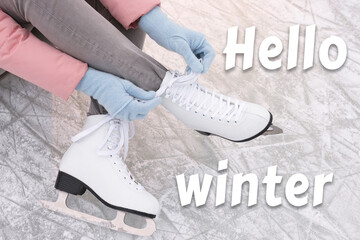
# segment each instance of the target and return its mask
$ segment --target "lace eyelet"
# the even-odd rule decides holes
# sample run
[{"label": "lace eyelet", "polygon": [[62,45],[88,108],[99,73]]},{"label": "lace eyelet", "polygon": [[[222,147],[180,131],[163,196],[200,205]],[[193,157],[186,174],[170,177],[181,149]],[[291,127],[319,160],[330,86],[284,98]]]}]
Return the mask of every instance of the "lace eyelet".
[{"label": "lace eyelet", "polygon": [[219,121],[222,121],[220,118]]},{"label": "lace eyelet", "polygon": [[127,179],[125,176],[124,179]]}]

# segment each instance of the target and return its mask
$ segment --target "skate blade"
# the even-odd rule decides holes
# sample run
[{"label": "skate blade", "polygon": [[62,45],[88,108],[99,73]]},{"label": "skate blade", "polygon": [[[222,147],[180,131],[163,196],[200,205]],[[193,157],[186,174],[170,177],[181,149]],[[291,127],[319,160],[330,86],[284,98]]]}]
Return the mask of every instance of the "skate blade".
[{"label": "skate blade", "polygon": [[93,216],[89,214],[84,213],[70,209],[66,204],[66,200],[69,194],[61,191],[57,191],[59,192],[58,198],[56,202],[41,201],[44,207],[48,209],[71,217],[80,220],[93,224],[108,228],[113,230],[127,233],[140,236],[149,236],[153,234],[156,230],[155,224],[153,220],[149,218],[145,218],[146,222],[146,227],[141,229],[132,227],[124,223],[125,216],[125,212],[117,211],[117,216],[112,220],[107,220]]},{"label": "skate blade", "polygon": [[271,125],[263,135],[274,135],[283,133],[283,130],[280,128],[274,125]]}]

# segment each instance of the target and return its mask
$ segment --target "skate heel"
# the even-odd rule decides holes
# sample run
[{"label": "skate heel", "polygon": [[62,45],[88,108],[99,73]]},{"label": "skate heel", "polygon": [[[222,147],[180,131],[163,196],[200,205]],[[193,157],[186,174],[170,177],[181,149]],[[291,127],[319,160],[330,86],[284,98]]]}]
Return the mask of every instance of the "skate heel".
[{"label": "skate heel", "polygon": [[84,194],[86,190],[86,186],[79,180],[64,172],[59,171],[56,181],[55,186],[55,188],[61,191],[69,193],[75,195],[80,195]]}]

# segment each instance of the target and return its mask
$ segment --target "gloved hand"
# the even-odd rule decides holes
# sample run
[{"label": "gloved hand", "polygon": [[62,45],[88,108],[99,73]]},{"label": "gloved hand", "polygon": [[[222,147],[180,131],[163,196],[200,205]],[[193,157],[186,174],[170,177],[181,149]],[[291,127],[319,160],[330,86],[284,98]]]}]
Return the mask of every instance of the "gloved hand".
[{"label": "gloved hand", "polygon": [[[188,29],[177,24],[168,18],[166,14],[161,11],[160,7],[156,6],[149,12],[140,18],[139,27],[143,30],[154,40],[160,45],[167,49],[178,53],[183,56],[189,67],[196,73],[203,73],[207,72],[215,56],[215,52],[211,45],[206,40],[204,35],[198,32]],[[199,62],[200,57],[204,61]]]},{"label": "gloved hand", "polygon": [[120,78],[111,74],[99,71],[89,67],[86,73],[77,86],[76,89],[85,93],[85,94],[94,98],[102,105],[103,105],[110,115],[121,120],[132,121],[136,119],[144,119],[150,111],[162,102],[160,97],[155,97],[155,91],[146,91],[136,86],[129,81]]}]

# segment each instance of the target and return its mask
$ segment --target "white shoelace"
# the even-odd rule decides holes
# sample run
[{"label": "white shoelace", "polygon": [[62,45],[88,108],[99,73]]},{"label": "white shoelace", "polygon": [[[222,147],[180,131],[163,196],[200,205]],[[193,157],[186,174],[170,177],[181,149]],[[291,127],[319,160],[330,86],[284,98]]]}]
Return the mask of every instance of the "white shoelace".
[{"label": "white shoelace", "polygon": [[211,113],[211,119],[217,117],[220,122],[224,117],[229,122],[233,118],[236,124],[241,114],[241,113],[245,106],[245,102],[225,96],[214,91],[200,86],[197,81],[200,74],[194,73],[192,72],[186,75],[181,75],[177,72],[173,72],[171,80],[161,86],[159,90],[155,93],[158,97],[165,93],[165,98],[171,97],[173,103],[178,102],[180,107],[185,106],[187,111],[190,111],[193,107],[196,114],[201,111],[204,116]]},{"label": "white shoelace", "polygon": [[[101,156],[109,156],[114,158],[114,164],[117,164],[119,167],[119,172],[124,175],[124,179],[128,180],[130,184],[135,183],[138,190],[143,188],[133,177],[125,164],[125,160],[127,156],[128,152],[128,143],[130,139],[134,136],[134,126],[132,122],[123,121],[119,119],[116,119],[111,116],[107,116],[102,120],[98,123],[74,136],[71,140],[74,142],[76,142],[92,133],[108,122],[111,124],[105,137],[102,141],[97,147],[97,154]],[[123,153],[121,157],[121,151],[123,147]]]}]

